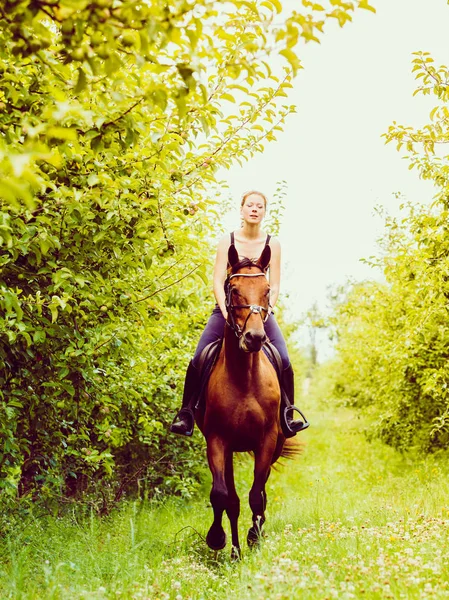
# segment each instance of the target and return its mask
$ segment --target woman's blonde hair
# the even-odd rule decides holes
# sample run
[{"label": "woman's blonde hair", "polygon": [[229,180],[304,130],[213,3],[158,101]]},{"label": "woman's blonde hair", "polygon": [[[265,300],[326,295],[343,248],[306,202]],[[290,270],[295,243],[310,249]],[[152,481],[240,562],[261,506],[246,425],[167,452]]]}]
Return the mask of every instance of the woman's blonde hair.
[{"label": "woman's blonde hair", "polygon": [[252,194],[256,194],[263,198],[265,207],[266,210],[267,206],[267,202],[268,204],[267,197],[262,192],[255,190],[250,190],[252,191],[245,192],[242,197],[241,202],[241,207],[243,206],[247,197]]}]

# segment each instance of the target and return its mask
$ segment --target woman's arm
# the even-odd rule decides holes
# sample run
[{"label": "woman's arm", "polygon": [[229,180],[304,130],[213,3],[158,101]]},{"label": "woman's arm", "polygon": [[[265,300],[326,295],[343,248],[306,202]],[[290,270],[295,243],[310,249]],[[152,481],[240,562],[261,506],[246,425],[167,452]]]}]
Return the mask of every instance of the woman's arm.
[{"label": "woman's arm", "polygon": [[227,313],[225,303],[225,297],[224,284],[226,277],[227,262],[229,245],[230,244],[229,235],[225,235],[220,241],[218,245],[213,274],[213,290],[218,305],[225,319],[227,319]]},{"label": "woman's arm", "polygon": [[271,257],[269,271],[270,295],[270,301],[271,307],[274,307],[278,299],[280,291],[281,263],[281,247],[279,242],[275,237],[270,241],[271,251]]}]

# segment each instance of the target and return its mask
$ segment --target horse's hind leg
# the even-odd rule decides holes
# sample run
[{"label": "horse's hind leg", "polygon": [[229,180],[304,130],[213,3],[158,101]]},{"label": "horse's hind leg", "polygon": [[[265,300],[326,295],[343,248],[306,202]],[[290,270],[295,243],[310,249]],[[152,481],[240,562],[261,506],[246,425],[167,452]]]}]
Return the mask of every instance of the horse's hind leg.
[{"label": "horse's hind leg", "polygon": [[268,448],[266,447],[255,453],[254,482],[249,494],[249,502],[252,512],[252,516],[253,526],[248,530],[247,540],[249,547],[253,546],[258,543],[262,534],[262,530],[265,519],[265,513],[267,498],[265,489],[265,485],[270,472],[271,461],[274,448]]},{"label": "horse's hind leg", "polygon": [[225,477],[226,454],[223,442],[219,438],[207,439],[207,453],[209,465],[212,475],[213,481],[210,498],[214,514],[214,521],[207,534],[206,541],[209,547],[214,550],[220,550],[224,548],[226,544],[226,535],[222,525],[222,516],[224,511],[228,506],[228,492]]},{"label": "horse's hind leg", "polygon": [[232,543],[231,559],[237,560],[241,558],[241,553],[238,532],[238,521],[240,513],[240,501],[235,486],[233,464],[233,454],[229,453],[226,460],[226,467],[225,476],[228,493],[228,501],[226,511],[231,525]]}]

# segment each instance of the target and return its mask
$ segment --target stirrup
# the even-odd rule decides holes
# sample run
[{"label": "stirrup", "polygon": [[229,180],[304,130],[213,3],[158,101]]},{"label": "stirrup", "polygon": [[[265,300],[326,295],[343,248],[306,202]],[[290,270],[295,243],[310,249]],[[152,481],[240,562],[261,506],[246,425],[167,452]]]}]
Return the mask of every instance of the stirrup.
[{"label": "stirrup", "polygon": [[184,435],[190,437],[193,433],[195,420],[194,419],[194,414],[192,410],[188,408],[182,408],[177,414],[173,422],[170,427],[170,432],[181,435]]},{"label": "stirrup", "polygon": [[[310,424],[300,409],[293,405],[288,405],[290,406],[286,406],[283,412],[283,419],[281,420],[281,424],[283,432],[286,438],[292,437],[298,433],[308,428]],[[288,411],[295,411],[299,413],[303,421],[288,419]]]}]

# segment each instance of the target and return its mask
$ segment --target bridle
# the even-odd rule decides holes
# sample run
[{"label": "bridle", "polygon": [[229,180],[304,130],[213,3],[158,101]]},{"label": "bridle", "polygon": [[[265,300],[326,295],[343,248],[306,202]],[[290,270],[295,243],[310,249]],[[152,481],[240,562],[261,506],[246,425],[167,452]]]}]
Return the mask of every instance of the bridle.
[{"label": "bridle", "polygon": [[[264,271],[259,273],[238,273],[229,275],[225,283],[225,287],[226,293],[225,304],[228,315],[227,325],[230,327],[239,340],[243,336],[248,320],[252,314],[259,314],[264,324],[268,320],[269,314],[270,303],[268,304],[269,308],[268,309],[259,305],[250,304],[234,305],[232,302],[230,282],[233,277],[250,277],[265,276]],[[240,327],[236,322],[234,312],[237,309],[242,309],[244,308],[249,308],[250,312],[246,318],[243,327]],[[267,314],[263,318],[263,310]]]}]

